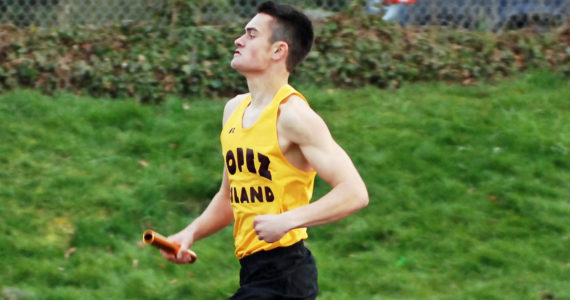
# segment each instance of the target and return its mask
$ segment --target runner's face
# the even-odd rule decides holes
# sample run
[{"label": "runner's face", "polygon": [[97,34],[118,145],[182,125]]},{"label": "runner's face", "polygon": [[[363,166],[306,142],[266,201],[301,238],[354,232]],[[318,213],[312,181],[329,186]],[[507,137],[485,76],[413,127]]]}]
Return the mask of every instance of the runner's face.
[{"label": "runner's face", "polygon": [[260,13],[250,20],[250,22],[246,25],[244,34],[235,40],[236,49],[231,63],[232,68],[243,74],[259,73],[265,70],[268,66],[271,60],[272,44],[270,41],[272,33],[272,28],[271,24],[274,19],[272,16],[266,14]]}]

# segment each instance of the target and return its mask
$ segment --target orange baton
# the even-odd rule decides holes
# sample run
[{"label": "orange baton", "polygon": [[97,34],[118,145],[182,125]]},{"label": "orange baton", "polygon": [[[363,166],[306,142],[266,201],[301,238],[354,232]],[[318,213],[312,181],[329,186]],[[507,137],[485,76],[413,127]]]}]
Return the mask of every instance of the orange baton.
[{"label": "orange baton", "polygon": [[[143,242],[146,244],[151,245],[168,252],[175,254],[177,254],[179,249],[180,249],[180,245],[168,241],[165,237],[154,231],[149,229],[143,233]],[[191,257],[191,261],[188,263],[193,263],[197,260],[197,255],[191,250],[189,249],[187,250]]]}]

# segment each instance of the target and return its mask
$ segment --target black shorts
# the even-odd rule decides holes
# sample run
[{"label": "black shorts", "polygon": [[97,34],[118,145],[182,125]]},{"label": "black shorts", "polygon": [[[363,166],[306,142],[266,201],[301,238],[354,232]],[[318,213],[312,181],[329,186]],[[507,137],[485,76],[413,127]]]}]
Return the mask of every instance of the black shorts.
[{"label": "black shorts", "polygon": [[317,271],[315,261],[311,253],[304,245],[302,241],[291,246],[273,249],[268,251],[261,251],[245,257],[240,260],[241,267],[240,274],[240,287],[237,291],[230,299],[234,300],[241,299],[255,300],[260,299],[315,299],[318,293]]}]

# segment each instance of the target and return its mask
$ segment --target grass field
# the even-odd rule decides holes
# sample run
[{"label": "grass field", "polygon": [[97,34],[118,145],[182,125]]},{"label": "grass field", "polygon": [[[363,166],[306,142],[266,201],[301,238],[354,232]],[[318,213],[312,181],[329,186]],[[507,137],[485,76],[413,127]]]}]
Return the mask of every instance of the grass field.
[{"label": "grass field", "polygon": [[[493,84],[479,84],[467,87],[441,83],[410,85],[398,90],[380,90],[372,87],[349,91],[298,87],[328,123],[335,138],[350,154],[367,183],[371,204],[358,214],[334,224],[311,228],[308,245],[317,258],[322,299],[570,299],[570,78],[541,71]],[[0,287],[0,299],[225,299],[237,289],[239,265],[233,254],[231,227],[193,246],[200,258],[195,265],[178,266],[164,261],[156,250],[139,244],[143,229],[152,228],[167,235],[180,229],[201,212],[221,181],[222,161],[218,139],[224,100],[172,99],[159,106],[144,106],[128,100],[102,100],[63,93],[50,98],[34,91],[20,90],[0,95]],[[320,179],[316,184],[315,197],[325,194],[328,188]]]}]

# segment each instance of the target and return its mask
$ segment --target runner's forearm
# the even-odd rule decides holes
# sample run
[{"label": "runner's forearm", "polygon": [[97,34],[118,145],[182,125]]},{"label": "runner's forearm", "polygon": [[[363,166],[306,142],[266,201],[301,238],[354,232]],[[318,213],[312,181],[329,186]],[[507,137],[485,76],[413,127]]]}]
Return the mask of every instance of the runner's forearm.
[{"label": "runner's forearm", "polygon": [[284,213],[283,216],[289,224],[290,229],[315,226],[331,223],[337,221],[350,215],[365,207],[368,203],[368,195],[365,187],[362,181],[342,183],[333,188],[331,191],[318,200],[308,205],[299,207]]},{"label": "runner's forearm", "polygon": [[233,222],[234,219],[233,214],[229,200],[222,192],[218,192],[214,197],[203,213],[184,229],[184,231],[191,235],[194,242],[207,237],[226,227]]}]

